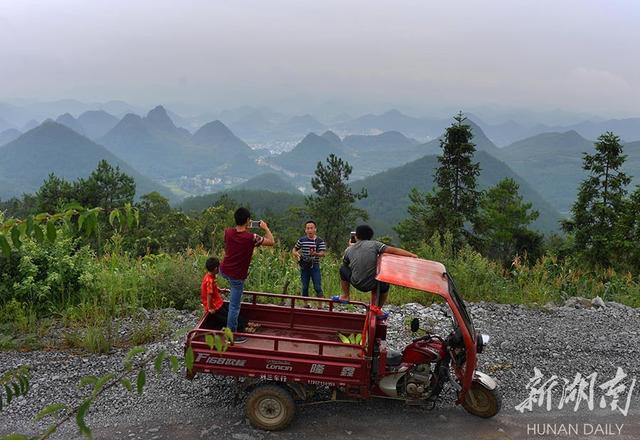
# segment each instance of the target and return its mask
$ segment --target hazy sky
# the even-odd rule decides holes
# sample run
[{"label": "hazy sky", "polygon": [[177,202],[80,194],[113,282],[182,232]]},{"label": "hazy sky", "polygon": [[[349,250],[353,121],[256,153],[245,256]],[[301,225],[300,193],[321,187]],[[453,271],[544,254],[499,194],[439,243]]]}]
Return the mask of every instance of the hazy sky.
[{"label": "hazy sky", "polygon": [[29,98],[43,99],[74,98],[87,101],[120,99],[139,104],[182,103],[198,109],[218,109],[246,104],[303,110],[330,100],[377,111],[386,106],[413,108],[426,113],[434,109],[492,105],[582,111],[611,116],[640,116],[640,1],[538,0],[426,1],[241,0],[209,1],[108,0],[53,1],[0,0],[0,99]]}]

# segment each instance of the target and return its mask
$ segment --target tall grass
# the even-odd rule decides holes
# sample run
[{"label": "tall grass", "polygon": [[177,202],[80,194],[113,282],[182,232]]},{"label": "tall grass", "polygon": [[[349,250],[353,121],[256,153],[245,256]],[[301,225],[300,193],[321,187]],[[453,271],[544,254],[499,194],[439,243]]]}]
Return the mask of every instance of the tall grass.
[{"label": "tall grass", "polygon": [[[90,350],[107,351],[115,341],[110,340],[116,332],[109,325],[113,318],[139,315],[141,308],[151,309],[170,307],[189,310],[198,310],[200,300],[199,289],[208,252],[201,248],[171,255],[164,254],[137,258],[116,251],[97,257],[86,248],[76,249],[74,243],[62,241],[49,247],[40,247],[25,243],[22,256],[0,271],[0,348],[13,346],[8,338],[36,334],[38,323],[44,317],[52,317],[59,320],[77,336],[70,338],[74,345]],[[420,257],[443,262],[466,301],[486,301],[502,303],[537,304],[560,303],[570,296],[601,297],[606,301],[614,301],[640,308],[640,284],[637,276],[612,270],[596,272],[581,269],[579,264],[569,259],[562,261],[547,255],[532,266],[526,266],[517,261],[507,270],[498,263],[488,260],[470,248],[464,248],[452,256],[447,245],[442,246],[437,240],[420,246],[416,251]],[[301,291],[298,266],[287,249],[277,247],[256,249],[245,286],[246,290],[280,293],[286,288],[288,294],[299,295]],[[325,297],[340,294],[339,268],[342,256],[330,254],[322,259],[321,268]],[[429,304],[435,300],[433,295],[395,286],[391,289],[388,302],[396,304],[414,302]],[[352,299],[367,302],[370,294],[352,290]],[[141,329],[136,339],[152,338],[147,329]],[[219,287],[227,287],[226,281],[219,276]]]}]

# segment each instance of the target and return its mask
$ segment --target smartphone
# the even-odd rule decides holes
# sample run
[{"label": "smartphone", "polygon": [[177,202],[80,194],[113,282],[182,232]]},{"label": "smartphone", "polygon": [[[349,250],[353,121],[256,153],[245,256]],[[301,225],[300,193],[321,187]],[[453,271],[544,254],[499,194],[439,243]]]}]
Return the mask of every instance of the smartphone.
[{"label": "smartphone", "polygon": [[259,228],[260,228],[260,220],[252,220],[250,223],[250,228],[254,229]]},{"label": "smartphone", "polygon": [[356,241],[356,234],[353,230],[350,234],[350,241],[351,243],[355,243]]}]

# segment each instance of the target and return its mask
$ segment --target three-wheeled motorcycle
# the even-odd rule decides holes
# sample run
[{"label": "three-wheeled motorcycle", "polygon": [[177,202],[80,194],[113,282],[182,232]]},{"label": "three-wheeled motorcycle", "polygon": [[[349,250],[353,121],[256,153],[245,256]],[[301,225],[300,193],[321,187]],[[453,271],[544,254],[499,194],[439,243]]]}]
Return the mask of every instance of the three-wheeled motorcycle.
[{"label": "three-wheeled motorcycle", "polygon": [[[456,403],[473,415],[488,418],[500,412],[501,400],[496,381],[477,369],[477,355],[483,351],[490,337],[477,333],[461,295],[443,265],[437,262],[382,253],[378,260],[377,280],[440,296],[452,310],[452,328],[448,335],[427,334],[416,338],[400,352],[390,349],[386,343],[387,322],[368,304],[354,301],[348,306],[324,299],[256,292],[244,292],[251,301],[242,303],[241,314],[256,325],[254,333],[235,333],[247,337],[245,343],[232,345],[223,352],[210,347],[206,335],[224,334],[207,313],[188,334],[185,349],[191,347],[194,357],[193,367],[187,375],[191,378],[202,373],[235,376],[248,393],[245,413],[255,427],[266,430],[282,430],[290,424],[296,412],[296,401],[306,401],[313,398],[320,387],[330,387],[332,399],[364,399],[379,397],[402,400],[409,404],[433,406],[444,389],[454,389],[457,395]],[[316,309],[303,307],[304,301],[314,302],[320,306]],[[418,330],[419,323],[415,318],[411,324],[413,332]],[[285,299],[291,303],[282,306]]]}]

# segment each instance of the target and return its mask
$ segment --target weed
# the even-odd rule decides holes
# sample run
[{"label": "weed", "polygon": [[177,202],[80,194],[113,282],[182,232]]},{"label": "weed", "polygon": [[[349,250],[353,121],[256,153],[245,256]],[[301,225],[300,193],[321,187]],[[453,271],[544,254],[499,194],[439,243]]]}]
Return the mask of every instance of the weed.
[{"label": "weed", "polygon": [[165,335],[167,334],[170,329],[170,325],[168,321],[164,319],[160,319],[157,323],[145,322],[140,326],[136,327],[132,333],[129,339],[130,344],[133,346],[141,345],[161,339]]}]

